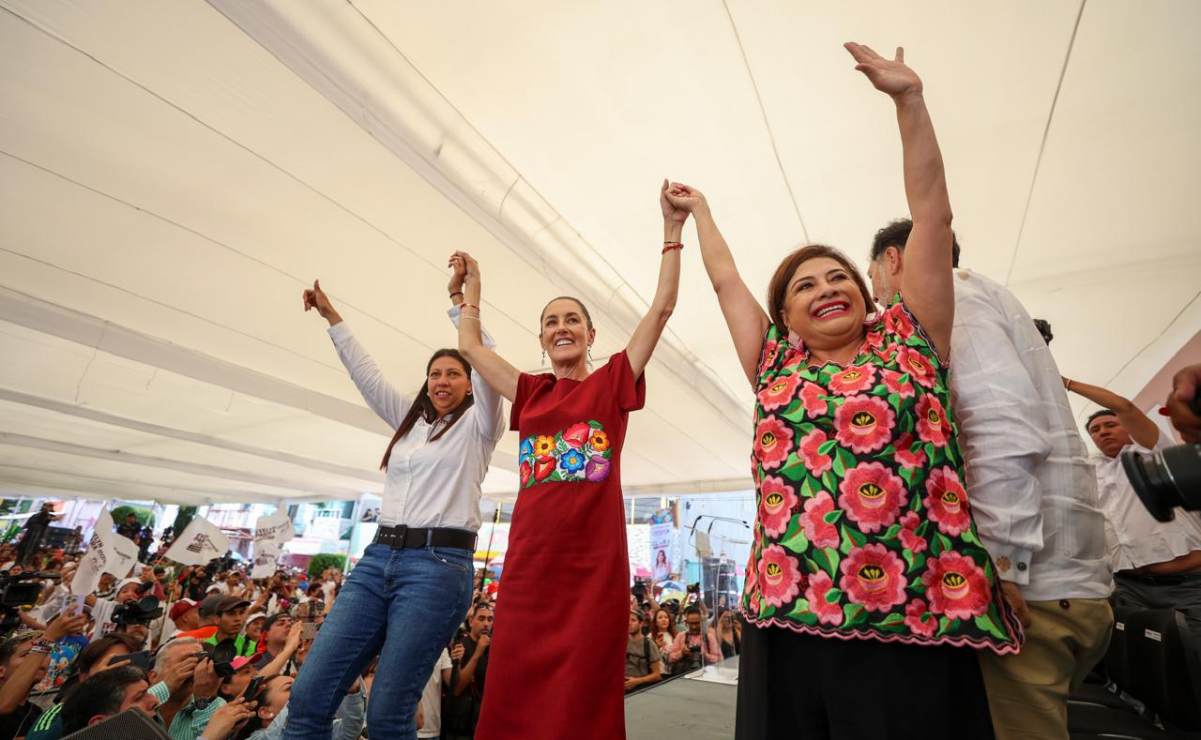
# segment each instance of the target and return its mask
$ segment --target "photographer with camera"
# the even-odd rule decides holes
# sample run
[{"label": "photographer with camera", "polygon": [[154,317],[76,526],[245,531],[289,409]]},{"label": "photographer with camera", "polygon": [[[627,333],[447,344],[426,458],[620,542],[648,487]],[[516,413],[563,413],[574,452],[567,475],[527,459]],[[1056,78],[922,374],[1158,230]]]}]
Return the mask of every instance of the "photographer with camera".
[{"label": "photographer with camera", "polygon": [[669,654],[670,661],[676,672],[687,672],[701,668],[707,664],[715,664],[722,660],[721,649],[712,633],[703,628],[702,610],[693,604],[684,610],[684,621],[686,629],[677,635]]},{"label": "photographer with camera", "polygon": [[69,635],[81,633],[86,626],[86,617],[82,615],[58,617],[50,622],[45,632],[18,634],[0,643],[0,738],[25,736],[42,714],[42,710],[28,701],[30,692],[46,673],[50,656],[55,643]]},{"label": "photographer with camera", "polygon": [[1115,577],[1115,600],[1118,605],[1144,609],[1177,608],[1185,611],[1192,620],[1201,620],[1201,525],[1193,515],[1185,514],[1168,521],[1156,521],[1136,493],[1123,468],[1121,457],[1124,452],[1135,451],[1146,454],[1168,448],[1173,444],[1153,421],[1130,401],[1106,389],[1065,378],[1064,387],[1103,407],[1087,419],[1087,430],[1102,454],[1096,460],[1099,500],[1111,531],[1110,555]]},{"label": "photographer with camera", "polygon": [[[117,631],[118,626],[114,620],[113,615],[119,607],[138,600],[142,597],[144,588],[142,582],[136,578],[126,578],[119,583],[112,599],[90,594],[85,599],[85,604],[90,608],[94,626],[89,638],[95,640],[111,632]],[[148,633],[147,629],[143,634],[143,639]]]}]

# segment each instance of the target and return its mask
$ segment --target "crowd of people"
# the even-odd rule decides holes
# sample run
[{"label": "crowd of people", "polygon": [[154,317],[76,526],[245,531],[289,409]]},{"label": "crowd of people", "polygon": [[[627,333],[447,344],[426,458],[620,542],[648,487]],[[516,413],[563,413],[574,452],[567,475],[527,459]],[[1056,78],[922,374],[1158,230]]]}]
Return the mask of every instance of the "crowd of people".
[{"label": "crowd of people", "polygon": [[[1172,441],[1127,398],[1060,374],[1049,347],[1050,325],[1036,322],[1005,287],[962,267],[942,158],[919,76],[903,62],[850,42],[855,68],[894,103],[910,217],[882,226],[870,247],[867,280],[843,253],[825,245],[807,245],[785,256],[769,283],[765,310],[744,282],[707,199],[696,187],[663,181],[659,194],[664,230],[655,297],[624,348],[594,368],[592,316],[576,297],[555,297],[537,317],[547,373],[524,373],[505,360],[482,326],[482,267],[465,251],[450,256],[449,311],[459,346],[433,353],[417,394],[400,393],[388,382],[316,281],[302,299],[327,322],[334,348],[369,407],[396,431],[380,463],[386,477],[377,535],[349,576],[281,573],[257,582],[224,560],[176,572],[152,563],[124,581],[108,577],[76,613],[62,585],[48,584],[36,607],[17,615],[25,628],[0,647],[0,722],[17,737],[56,738],[130,707],[158,719],[174,738],[352,738],[366,727],[380,738],[624,738],[623,693],[739,655],[738,737],[1067,738],[1067,695],[1105,652],[1116,605],[1133,608],[1174,607],[1201,622],[1201,524],[1189,514],[1159,523],[1141,506],[1118,461],[1122,452],[1159,450]],[[630,592],[621,489],[621,461],[628,418],[645,404],[647,365],[677,301],[683,225],[695,221],[702,260],[755,400],[752,466],[758,509],[743,593],[733,609],[698,599],[658,604],[645,588]],[[506,423],[501,399],[512,402],[507,426],[519,433],[519,492],[497,599],[473,573],[481,482]],[[1181,371],[1165,408],[1185,441],[1196,442],[1201,426],[1193,403],[1201,366]],[[1068,401],[1069,391],[1102,406],[1086,425],[1102,456],[1090,461]],[[38,553],[24,546],[0,554],[12,574]],[[44,713],[28,696],[47,683],[58,695]],[[70,575],[69,558],[35,566]],[[546,594],[573,594],[549,608]]]}]

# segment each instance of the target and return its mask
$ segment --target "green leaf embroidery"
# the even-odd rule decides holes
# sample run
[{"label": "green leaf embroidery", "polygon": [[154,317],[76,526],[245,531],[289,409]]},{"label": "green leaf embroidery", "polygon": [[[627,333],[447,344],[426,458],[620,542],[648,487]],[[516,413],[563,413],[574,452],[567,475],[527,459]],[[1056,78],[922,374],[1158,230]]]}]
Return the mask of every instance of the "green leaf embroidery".
[{"label": "green leaf embroidery", "polygon": [[999,628],[988,615],[982,615],[975,618],[974,623],[977,628],[1002,641],[1008,641],[1009,637],[1002,631]]},{"label": "green leaf embroidery", "polygon": [[845,476],[846,472],[846,468],[841,457],[836,456],[833,461],[833,473],[838,476],[841,477]]},{"label": "green leaf embroidery", "polygon": [[780,542],[781,546],[797,554],[805,552],[809,546],[808,541],[803,531],[798,529],[798,531],[790,537]]},{"label": "green leaf embroidery", "polygon": [[796,459],[795,453],[793,453],[788,460],[786,465],[780,471],[780,475],[787,480],[795,482],[802,480],[808,473],[803,461]]},{"label": "green leaf embroidery", "polygon": [[837,571],[841,558],[837,549],[830,547],[819,550],[815,550],[813,554],[815,562],[824,570],[827,572],[832,580],[836,578]]},{"label": "green leaf embroidery", "polygon": [[904,624],[904,615],[897,613],[891,613],[881,620],[872,624],[873,626],[885,628]]},{"label": "green leaf embroidery", "polygon": [[828,524],[835,524],[842,516],[844,512],[839,509],[828,512],[823,515],[823,521]]},{"label": "green leaf embroidery", "polygon": [[841,600],[843,593],[839,588],[831,588],[826,592],[825,599],[826,603],[831,604],[836,604]]},{"label": "green leaf embroidery", "polygon": [[948,617],[944,616],[939,619],[939,628],[935,636],[943,636],[951,627],[951,621]]},{"label": "green leaf embroidery", "polygon": [[915,553],[910,550],[903,550],[903,557],[907,565],[906,574],[911,574],[920,569],[926,564],[926,556],[922,553]]},{"label": "green leaf embroidery", "polygon": [[820,445],[818,449],[819,454],[826,455],[837,446],[837,440],[830,439]]},{"label": "green leaf embroidery", "polygon": [[889,540],[897,538],[902,528],[900,524],[892,524],[885,532],[881,538],[885,540]]},{"label": "green leaf embroidery", "polygon": [[850,469],[856,466],[857,461],[853,454],[843,448],[839,448],[836,454],[837,458],[843,465],[844,469]]},{"label": "green leaf embroidery", "polygon": [[828,492],[833,496],[837,492],[838,488],[837,480],[830,471],[826,471],[821,478],[822,489]]},{"label": "green leaf embroidery", "polygon": [[921,537],[925,537],[931,523],[930,520],[925,520],[919,524],[915,531],[916,535]]},{"label": "green leaf embroidery", "polygon": [[788,618],[810,625],[815,625],[818,620],[816,613],[812,612],[806,599],[802,598],[796,602],[794,608],[787,614]]},{"label": "green leaf embroidery", "polygon": [[983,546],[975,531],[968,529],[962,533],[961,538],[965,543],[983,547]]},{"label": "green leaf embroidery", "polygon": [[933,536],[938,545],[938,553],[948,551],[952,549],[952,543],[950,539],[941,533],[937,533]]},{"label": "green leaf embroidery", "polygon": [[866,612],[863,606],[858,604],[850,603],[843,606],[844,618],[844,627],[854,627],[866,621]]},{"label": "green leaf embroidery", "polygon": [[815,485],[815,479],[810,476],[806,475],[801,488],[801,495],[805,498],[811,498],[815,496],[817,492],[817,485]]},{"label": "green leaf embroidery", "polygon": [[861,533],[857,530],[853,528],[848,528],[845,523],[841,525],[841,533],[844,540],[849,539],[855,547],[863,547],[866,543],[866,536]]}]

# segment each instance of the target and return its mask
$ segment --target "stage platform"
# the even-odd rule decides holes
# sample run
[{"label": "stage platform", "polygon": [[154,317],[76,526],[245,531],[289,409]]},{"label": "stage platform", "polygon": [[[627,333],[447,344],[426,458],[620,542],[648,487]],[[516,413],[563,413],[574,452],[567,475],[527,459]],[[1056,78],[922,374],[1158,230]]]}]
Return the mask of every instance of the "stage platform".
[{"label": "stage platform", "polygon": [[686,738],[690,740],[730,740],[734,737],[738,658],[732,657],[715,666],[708,666],[705,671],[674,678],[629,695],[625,698],[627,740],[663,740],[667,738]]}]

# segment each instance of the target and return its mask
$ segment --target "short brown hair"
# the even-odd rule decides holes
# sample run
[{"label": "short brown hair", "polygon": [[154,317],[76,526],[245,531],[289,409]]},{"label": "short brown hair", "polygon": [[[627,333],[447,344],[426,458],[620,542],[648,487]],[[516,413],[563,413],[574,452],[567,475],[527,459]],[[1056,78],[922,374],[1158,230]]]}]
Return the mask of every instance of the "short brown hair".
[{"label": "short brown hair", "polygon": [[769,283],[767,299],[770,319],[782,333],[787,333],[788,329],[783,319],[787,287],[792,276],[802,263],[810,260],[823,257],[833,259],[842,265],[849,273],[859,289],[865,301],[865,307],[869,314],[874,310],[875,302],[871,292],[856,266],[840,251],[830,246],[819,244],[811,244],[799,248],[784,258],[776,269]]}]

